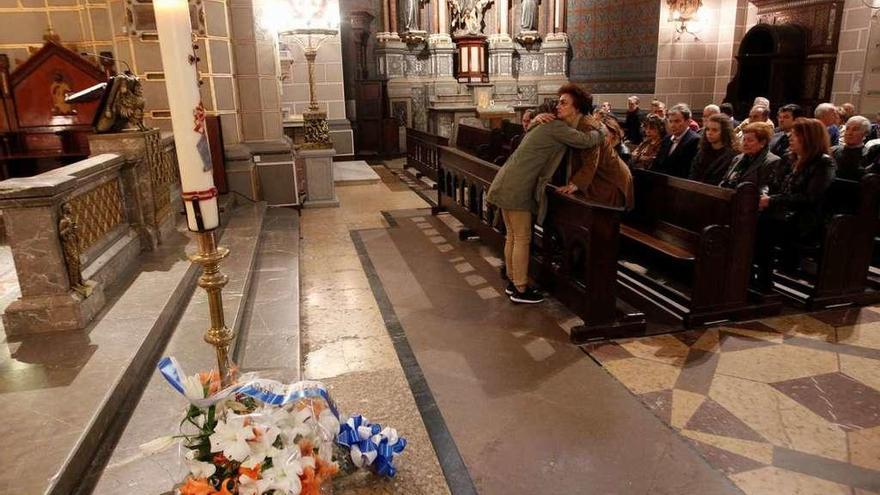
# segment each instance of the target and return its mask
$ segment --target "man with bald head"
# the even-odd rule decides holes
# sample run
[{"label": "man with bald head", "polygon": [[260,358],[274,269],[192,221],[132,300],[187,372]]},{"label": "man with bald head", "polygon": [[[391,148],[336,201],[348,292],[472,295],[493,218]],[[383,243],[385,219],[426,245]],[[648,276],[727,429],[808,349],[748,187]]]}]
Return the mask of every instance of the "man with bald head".
[{"label": "man with bald head", "polygon": [[702,114],[702,123],[703,123],[702,127],[705,128],[710,116],[721,113],[719,105],[711,104],[704,107]]},{"label": "man with bald head", "polygon": [[839,143],[840,134],[838,126],[839,122],[839,116],[836,107],[830,103],[821,103],[816,108],[814,112],[815,118],[821,121],[827,128],[830,139],[831,146],[837,146]]}]

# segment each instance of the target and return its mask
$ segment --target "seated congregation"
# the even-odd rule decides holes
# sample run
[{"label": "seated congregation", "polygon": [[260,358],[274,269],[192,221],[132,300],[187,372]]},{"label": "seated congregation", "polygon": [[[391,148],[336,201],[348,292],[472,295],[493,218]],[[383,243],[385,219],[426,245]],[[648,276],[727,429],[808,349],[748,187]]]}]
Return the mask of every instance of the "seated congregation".
[{"label": "seated congregation", "polygon": [[462,124],[452,145],[419,132],[417,149],[409,149],[408,163],[438,182],[438,208],[454,214],[466,227],[505,255],[502,275],[508,279],[507,294],[513,303],[538,303],[545,299],[541,290],[529,284],[530,279],[576,312],[586,323],[572,331],[573,341],[644,334],[647,322],[691,326],[777,314],[786,300],[811,310],[843,305],[865,305],[880,300],[877,263],[880,241],[880,139],[876,139],[877,125],[856,114],[852,105],[818,104],[811,119],[799,105],[785,104],[776,109],[778,127],[771,119],[770,102],[758,97],[747,118],[738,123],[729,104],[706,106],[700,124],[684,102],[669,107],[656,100],[647,116],[640,111],[638,97],[629,97],[626,115],[618,118],[607,103],[594,112],[592,96],[574,83],[560,87],[557,99],[523,113],[521,133],[507,138],[500,132],[486,131],[482,139]]}]

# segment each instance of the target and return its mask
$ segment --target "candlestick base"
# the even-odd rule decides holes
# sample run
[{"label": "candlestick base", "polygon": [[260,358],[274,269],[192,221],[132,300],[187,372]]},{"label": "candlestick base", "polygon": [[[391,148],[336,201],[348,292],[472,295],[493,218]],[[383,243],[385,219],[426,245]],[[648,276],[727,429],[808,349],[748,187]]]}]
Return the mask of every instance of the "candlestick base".
[{"label": "candlestick base", "polygon": [[325,112],[317,110],[308,110],[303,112],[304,126],[304,142],[301,146],[302,149],[328,149],[334,147],[329,137],[329,126],[327,121]]},{"label": "candlestick base", "polygon": [[220,272],[220,262],[230,253],[227,248],[217,246],[214,231],[196,233],[199,247],[199,252],[189,257],[192,262],[202,265],[203,272],[198,281],[198,285],[207,292],[211,326],[204,335],[204,340],[215,348],[220,378],[223,386],[227,386],[234,382],[236,369],[232,363],[229,354],[229,349],[235,333],[226,327],[222,301],[222,288],[228,283],[228,276]]}]

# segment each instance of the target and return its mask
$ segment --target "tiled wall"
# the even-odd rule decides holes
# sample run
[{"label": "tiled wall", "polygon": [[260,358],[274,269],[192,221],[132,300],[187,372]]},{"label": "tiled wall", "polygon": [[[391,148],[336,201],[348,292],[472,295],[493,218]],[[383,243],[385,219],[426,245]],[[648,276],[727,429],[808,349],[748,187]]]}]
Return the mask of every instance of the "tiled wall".
[{"label": "tiled wall", "polygon": [[29,57],[28,48],[39,48],[43,43],[43,36],[48,28],[52,28],[66,46],[75,44],[77,51],[95,55],[102,51],[112,51],[112,28],[108,1],[104,0],[8,0],[0,0],[0,18],[2,22],[0,29],[0,52],[8,55],[14,69],[18,61],[23,61]]},{"label": "tiled wall", "polygon": [[667,3],[661,2],[655,94],[669,106],[679,102],[687,103],[694,111],[701,110],[707,104],[721,102],[734,69],[734,57],[738,48],[737,40],[742,39],[749,16],[749,7],[746,0],[704,0],[698,21],[688,23],[697,33],[699,41],[685,32],[678,41],[674,41],[675,24],[667,21],[669,14]]},{"label": "tiled wall", "polygon": [[[315,63],[315,82],[316,98],[320,108],[326,112],[329,120],[346,119],[343,77],[343,65],[340,40],[338,35],[323,42],[318,51]],[[309,89],[307,64],[302,47],[289,37],[282,37],[284,51],[281,64],[283,77],[282,90],[282,108],[290,117],[300,114],[309,107]]]},{"label": "tiled wall", "polygon": [[260,17],[262,10],[260,0],[230,0],[229,11],[233,34],[233,48],[236,65],[236,81],[239,93],[239,102],[242,137],[244,141],[269,141],[281,139],[283,133],[281,118],[279,76],[275,35],[260,27]]},{"label": "tiled wall", "polygon": [[[838,46],[838,55],[832,87],[832,101],[838,105],[847,102],[853,102],[861,113],[880,111],[880,95],[872,95],[874,91],[880,90],[880,78],[870,71],[875,67],[880,66],[880,51],[876,47],[878,40],[878,30],[877,20],[871,17],[872,11],[859,0],[845,0]],[[864,93],[871,93],[863,103],[862,98]]]}]

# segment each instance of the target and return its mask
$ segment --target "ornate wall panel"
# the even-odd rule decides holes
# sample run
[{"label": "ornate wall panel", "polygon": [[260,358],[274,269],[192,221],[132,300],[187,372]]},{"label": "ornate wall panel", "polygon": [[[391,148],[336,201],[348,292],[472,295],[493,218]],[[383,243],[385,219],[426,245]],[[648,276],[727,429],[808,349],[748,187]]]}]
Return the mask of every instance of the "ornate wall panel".
[{"label": "ornate wall panel", "polygon": [[575,82],[584,83],[591,92],[653,93],[657,61],[657,42],[659,31],[660,3],[641,0],[567,0],[567,30],[573,53],[570,68],[570,79]]}]

